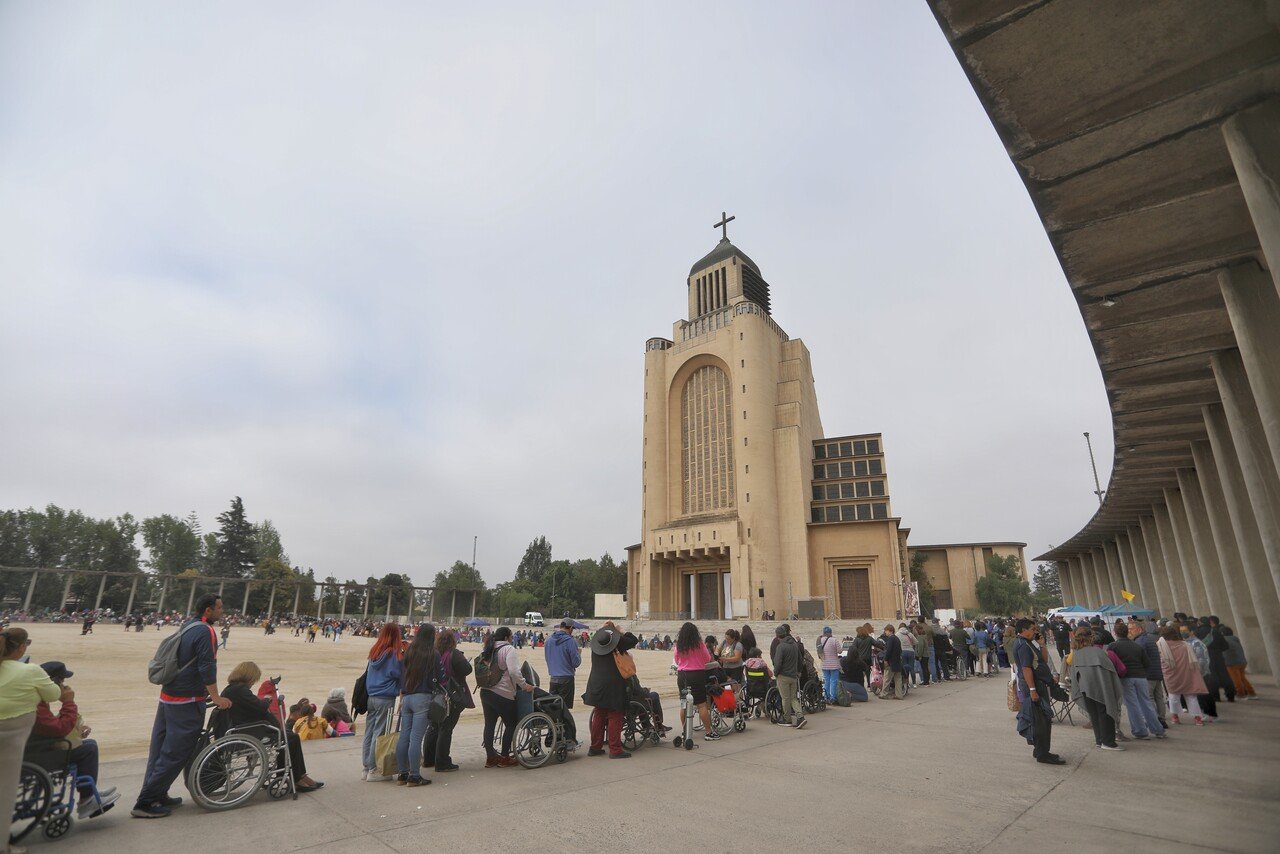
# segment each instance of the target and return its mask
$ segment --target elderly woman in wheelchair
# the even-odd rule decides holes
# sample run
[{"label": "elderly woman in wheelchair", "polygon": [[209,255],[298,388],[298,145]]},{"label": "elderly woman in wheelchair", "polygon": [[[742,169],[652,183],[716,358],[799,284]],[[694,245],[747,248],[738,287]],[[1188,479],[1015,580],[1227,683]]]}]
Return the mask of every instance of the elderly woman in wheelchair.
[{"label": "elderly woman in wheelchair", "polygon": [[[200,737],[195,755],[186,769],[186,782],[195,802],[206,809],[218,811],[235,808],[247,802],[263,787],[273,799],[315,790],[323,786],[307,776],[300,741],[286,727],[278,711],[274,716],[270,711],[271,699],[256,697],[249,685],[261,678],[261,670],[252,662],[243,662],[234,669],[221,696],[232,704],[226,711],[214,710]],[[278,695],[278,709],[283,707],[284,695]]]}]

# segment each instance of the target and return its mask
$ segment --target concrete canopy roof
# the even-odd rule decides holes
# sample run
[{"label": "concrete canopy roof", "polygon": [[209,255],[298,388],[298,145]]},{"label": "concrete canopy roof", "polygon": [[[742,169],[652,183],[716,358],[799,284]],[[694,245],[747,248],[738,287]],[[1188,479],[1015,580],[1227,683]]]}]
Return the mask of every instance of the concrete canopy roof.
[{"label": "concrete canopy roof", "polygon": [[1026,186],[1076,298],[1099,363],[1112,412],[1116,447],[1105,503],[1078,533],[1037,560],[1062,560],[1100,546],[1163,500],[1162,488],[1177,488],[1176,469],[1194,467],[1189,442],[1206,438],[1201,406],[1221,402],[1210,364],[1210,353],[1237,346],[1218,285],[1217,271],[1242,261],[1266,265],[1220,126],[1231,115],[1280,92],[1280,6],[1260,0],[1166,0],[1162,2],[1097,3],[1092,0],[928,0],[935,15]]}]

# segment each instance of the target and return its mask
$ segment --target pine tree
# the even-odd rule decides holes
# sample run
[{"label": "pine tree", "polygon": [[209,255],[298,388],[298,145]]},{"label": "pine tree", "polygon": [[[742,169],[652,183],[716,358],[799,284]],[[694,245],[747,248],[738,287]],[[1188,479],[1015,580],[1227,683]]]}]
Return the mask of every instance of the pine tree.
[{"label": "pine tree", "polygon": [[1037,610],[1046,611],[1051,608],[1059,607],[1064,604],[1059,575],[1056,564],[1048,563],[1042,563],[1037,568],[1033,577],[1034,593],[1032,598]]},{"label": "pine tree", "polygon": [[217,547],[215,565],[218,573],[229,576],[244,577],[250,576],[257,563],[254,540],[254,526],[247,520],[241,497],[236,496],[232,501],[229,509],[218,516],[220,527],[217,537]]},{"label": "pine tree", "polygon": [[530,542],[516,572],[516,580],[527,581],[537,585],[541,582],[552,560],[552,546],[543,535]]}]

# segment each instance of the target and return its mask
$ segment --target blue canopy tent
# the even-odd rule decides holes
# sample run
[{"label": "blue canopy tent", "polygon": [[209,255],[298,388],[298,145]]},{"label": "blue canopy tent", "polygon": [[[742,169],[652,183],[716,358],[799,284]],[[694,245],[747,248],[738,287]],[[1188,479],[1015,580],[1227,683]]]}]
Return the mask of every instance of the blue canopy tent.
[{"label": "blue canopy tent", "polygon": [[589,626],[586,624],[576,620],[571,620],[572,627],[576,630],[588,630]]},{"label": "blue canopy tent", "polygon": [[1154,616],[1155,612],[1154,610],[1138,607],[1131,604],[1112,604],[1107,605],[1100,609],[1100,613],[1104,616],[1116,617],[1125,616]]},{"label": "blue canopy tent", "polygon": [[488,621],[480,618],[469,618],[463,622],[463,626],[479,627],[491,625]]}]

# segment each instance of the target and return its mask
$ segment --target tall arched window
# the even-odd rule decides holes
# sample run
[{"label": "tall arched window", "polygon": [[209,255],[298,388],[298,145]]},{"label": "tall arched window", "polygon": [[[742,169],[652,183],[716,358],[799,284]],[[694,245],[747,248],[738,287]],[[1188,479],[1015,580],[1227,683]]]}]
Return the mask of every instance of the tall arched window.
[{"label": "tall arched window", "polygon": [[725,373],[716,366],[704,366],[693,373],[685,384],[681,405],[683,513],[700,513],[735,507],[735,482],[732,443],[730,385]]}]

